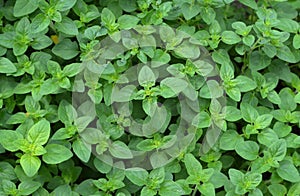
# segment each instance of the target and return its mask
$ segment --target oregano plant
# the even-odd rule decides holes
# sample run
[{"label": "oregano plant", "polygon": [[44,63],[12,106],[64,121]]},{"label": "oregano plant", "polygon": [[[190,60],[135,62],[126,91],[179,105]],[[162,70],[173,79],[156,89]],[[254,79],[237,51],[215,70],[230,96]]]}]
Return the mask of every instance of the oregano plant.
[{"label": "oregano plant", "polygon": [[0,0],[0,196],[42,195],[107,196],[113,195],[122,196],[140,195],[145,196],[174,196],[178,195],[231,196],[245,195],[254,196],[298,196],[300,192],[300,49],[300,2],[295,0],[50,0]]}]

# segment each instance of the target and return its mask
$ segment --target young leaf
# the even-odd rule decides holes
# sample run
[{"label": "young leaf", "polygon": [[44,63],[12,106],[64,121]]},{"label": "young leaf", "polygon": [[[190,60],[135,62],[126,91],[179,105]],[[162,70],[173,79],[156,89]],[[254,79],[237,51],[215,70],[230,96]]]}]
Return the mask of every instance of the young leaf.
[{"label": "young leaf", "polygon": [[35,175],[38,171],[41,165],[41,162],[39,158],[34,156],[32,156],[29,154],[25,154],[21,156],[20,163],[25,173],[28,177],[31,177]]},{"label": "young leaf", "polygon": [[151,68],[147,66],[143,66],[140,71],[138,77],[138,81],[141,86],[146,86],[152,84],[152,85],[154,84],[156,79],[155,75],[151,69]]},{"label": "young leaf", "polygon": [[43,119],[31,127],[27,133],[26,139],[30,142],[36,145],[42,145],[46,144],[49,138],[50,134],[50,124],[47,120]]},{"label": "young leaf", "polygon": [[195,155],[190,154],[186,154],[184,158],[184,163],[186,167],[186,169],[189,175],[191,176],[195,175],[197,176],[199,175],[201,170],[202,170],[202,166],[200,162],[193,156]]},{"label": "young leaf", "polygon": [[241,40],[241,39],[235,32],[231,31],[224,31],[221,36],[222,36],[222,40],[224,43],[232,45],[233,44],[239,43]]}]

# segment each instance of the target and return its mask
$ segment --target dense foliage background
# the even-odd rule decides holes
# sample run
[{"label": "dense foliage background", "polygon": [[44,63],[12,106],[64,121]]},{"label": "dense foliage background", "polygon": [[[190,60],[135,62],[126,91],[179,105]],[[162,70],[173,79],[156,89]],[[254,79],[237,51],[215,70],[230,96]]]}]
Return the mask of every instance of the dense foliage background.
[{"label": "dense foliage background", "polygon": [[[206,195],[249,195],[300,196],[300,92],[300,49],[300,0],[98,0],[0,0],[0,189],[0,195],[119,195]],[[193,108],[192,119],[181,117],[182,108]],[[123,80],[132,78],[137,82],[138,88],[121,85]],[[134,155],[131,150],[148,153],[130,162]],[[135,65],[149,62],[149,66],[141,66],[134,69]],[[122,77],[133,70],[134,76]],[[143,122],[146,126],[138,127],[136,122]],[[109,52],[101,56],[106,45]],[[157,39],[163,40],[163,45],[157,44]],[[194,108],[195,99],[201,104]]]}]

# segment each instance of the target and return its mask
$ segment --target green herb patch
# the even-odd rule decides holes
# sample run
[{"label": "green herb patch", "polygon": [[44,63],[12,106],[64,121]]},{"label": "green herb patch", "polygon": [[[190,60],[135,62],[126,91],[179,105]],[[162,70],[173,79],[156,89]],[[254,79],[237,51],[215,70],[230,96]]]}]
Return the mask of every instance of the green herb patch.
[{"label": "green herb patch", "polygon": [[296,196],[300,194],[300,37],[300,2],[296,0],[97,0],[0,0],[0,195],[6,196],[83,195],[123,196],[138,195],[149,196],[153,195],[172,196],[178,195],[231,196],[239,195],[260,196],[266,195],[279,196]]}]

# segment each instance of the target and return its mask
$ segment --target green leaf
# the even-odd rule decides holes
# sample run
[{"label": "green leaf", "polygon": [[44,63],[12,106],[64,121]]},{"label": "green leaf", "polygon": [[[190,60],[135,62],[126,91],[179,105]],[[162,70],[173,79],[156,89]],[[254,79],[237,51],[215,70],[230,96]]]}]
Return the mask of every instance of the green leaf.
[{"label": "green leaf", "polygon": [[240,88],[234,87],[230,88],[228,88],[227,87],[226,92],[230,98],[237,102],[239,102],[241,99],[241,93],[239,89]]},{"label": "green leaf", "polygon": [[285,32],[293,33],[297,33],[298,32],[299,26],[298,22],[295,21],[291,19],[285,18],[280,18],[278,22],[275,27]]},{"label": "green leaf", "polygon": [[31,177],[35,175],[38,171],[41,165],[41,162],[39,158],[34,156],[32,156],[29,154],[25,154],[21,156],[20,163],[25,173],[28,177]]},{"label": "green leaf", "polygon": [[174,49],[175,54],[182,58],[187,59],[195,59],[200,56],[200,51],[199,47],[187,41],[185,41],[182,43]]},{"label": "green leaf", "polygon": [[278,140],[278,136],[277,135],[272,129],[268,128],[259,133],[257,138],[260,144],[262,144],[266,146],[271,146],[274,142]]},{"label": "green leaf", "polygon": [[186,154],[184,158],[184,163],[186,167],[186,169],[189,175],[191,176],[196,175],[194,176],[199,176],[200,172],[201,170],[202,172],[202,166],[200,162],[193,156],[195,155],[190,154]]},{"label": "green leaf", "polygon": [[59,105],[58,110],[58,117],[63,123],[67,124],[71,124],[77,117],[77,113],[74,107],[68,102],[64,100],[62,100]]},{"label": "green leaf", "polygon": [[293,39],[293,46],[295,49],[299,49],[300,47],[300,34],[296,34]]},{"label": "green leaf", "polygon": [[283,46],[279,48],[277,48],[277,57],[282,60],[290,63],[295,63],[297,62],[296,58],[288,46]]},{"label": "green leaf", "polygon": [[38,0],[17,0],[14,6],[13,10],[13,14],[15,17],[19,17],[27,15],[35,11],[38,7]]},{"label": "green leaf", "polygon": [[251,35],[246,35],[248,36],[243,37],[243,39],[242,39],[244,44],[250,47],[254,44],[255,40],[255,36]]},{"label": "green leaf", "polygon": [[215,21],[216,14],[215,10],[211,7],[207,6],[209,7],[205,7],[203,6],[200,12],[200,14],[202,18],[206,24],[211,24],[214,19]]},{"label": "green leaf", "polygon": [[256,10],[258,8],[257,5],[256,1],[254,0],[239,0],[239,2],[251,8]]},{"label": "green leaf", "polygon": [[198,61],[194,61],[193,64],[196,66],[197,70],[196,72],[200,75],[205,76],[209,75],[209,73],[211,73],[213,71],[214,67],[212,64],[202,60],[196,60]]},{"label": "green leaf", "polygon": [[171,60],[171,58],[169,54],[160,49],[156,49],[158,50],[155,50],[155,52],[151,62],[151,67],[155,68],[166,64]]},{"label": "green leaf", "polygon": [[16,185],[12,182],[8,180],[2,180],[1,183],[1,188],[0,193],[3,193],[3,195],[10,195],[10,193],[15,193],[17,192]]},{"label": "green leaf", "polygon": [[105,8],[102,10],[101,17],[101,21],[105,24],[103,25],[110,26],[114,24],[116,19],[115,18],[114,14],[107,8]]},{"label": "green leaf", "polygon": [[272,184],[268,186],[268,188],[269,192],[273,195],[271,196],[285,196],[287,193],[287,189],[284,185],[280,184]]},{"label": "green leaf", "polygon": [[56,2],[55,6],[57,10],[62,11],[66,11],[72,8],[75,4],[77,0],[70,0],[66,1],[54,1]]},{"label": "green leaf", "polygon": [[201,7],[197,4],[193,5],[192,5],[188,3],[184,3],[181,7],[181,10],[183,15],[186,20],[189,20],[199,14],[200,10],[199,8]]},{"label": "green leaf", "polygon": [[47,152],[48,153],[44,154],[42,158],[45,163],[50,164],[58,164],[63,162],[69,159],[73,156],[72,152],[66,147],[62,145],[56,144],[50,144],[45,147],[45,148]]},{"label": "green leaf", "polygon": [[211,183],[203,183],[202,185],[198,186],[198,189],[203,195],[208,196],[215,196],[215,189],[213,184]]},{"label": "green leaf", "polygon": [[0,57],[0,73],[7,73],[7,74],[16,72],[17,70],[15,66],[9,59],[4,57]]},{"label": "green leaf", "polygon": [[36,145],[42,145],[46,144],[49,138],[50,134],[50,124],[47,120],[43,119],[31,127],[27,133],[26,139],[30,142]]},{"label": "green leaf", "polygon": [[249,68],[254,71],[260,70],[265,68],[269,65],[271,64],[271,58],[270,58],[266,55],[260,51],[255,51],[250,54],[249,63]]},{"label": "green leaf", "polygon": [[12,180],[16,179],[16,175],[14,171],[14,169],[10,163],[6,162],[0,162],[0,177],[3,181],[3,179],[10,180]]},{"label": "green leaf", "polygon": [[56,29],[60,32],[64,33],[68,35],[76,35],[78,34],[78,30],[76,25],[74,21],[67,17],[63,17],[61,22],[55,24]]},{"label": "green leaf", "polygon": [[138,23],[140,19],[137,17],[130,15],[123,15],[119,17],[117,23],[119,24],[119,28],[122,29],[130,29],[136,26]]},{"label": "green leaf", "polygon": [[242,142],[238,142],[235,147],[235,150],[239,156],[240,155],[243,158],[250,161],[255,160],[258,156],[259,150],[259,146],[256,142],[252,141],[240,141]]},{"label": "green leaf", "polygon": [[237,84],[236,85],[239,89],[241,92],[247,92],[252,90],[256,88],[257,86],[255,82],[251,79],[245,76],[240,75],[236,77],[233,81],[235,81]]},{"label": "green leaf", "polygon": [[264,114],[262,115],[257,117],[254,122],[254,127],[257,129],[263,129],[269,126],[270,125],[273,118],[274,117],[270,114]]},{"label": "green leaf", "polygon": [[86,163],[89,161],[91,153],[91,146],[87,144],[85,144],[82,140],[78,139],[74,141],[72,145],[73,150],[75,154],[76,154],[79,159]]},{"label": "green leaf", "polygon": [[202,111],[196,115],[193,119],[192,121],[192,125],[193,125],[198,128],[205,128],[210,126],[211,124],[211,118],[207,112],[203,111]]},{"label": "green leaf", "polygon": [[251,123],[255,122],[255,121],[258,117],[259,115],[257,111],[254,107],[247,103],[243,102],[242,102],[240,106],[241,111],[243,119],[247,122]]},{"label": "green leaf", "polygon": [[65,74],[68,77],[72,77],[76,75],[82,71],[84,67],[82,64],[83,63],[70,63],[72,64],[66,65],[63,69],[64,76]]},{"label": "green leaf", "polygon": [[62,58],[62,59],[69,60],[73,58],[79,54],[77,42],[73,42],[69,39],[64,39],[52,48],[52,52],[56,55]]},{"label": "green leaf", "polygon": [[223,31],[221,37],[222,35],[222,40],[224,43],[232,45],[240,42],[241,40],[241,39],[235,32],[231,31]]},{"label": "green leaf", "polygon": [[141,196],[155,196],[157,191],[155,190],[153,190],[149,188],[146,186],[142,188],[141,192]]},{"label": "green leaf", "polygon": [[276,169],[278,175],[283,179],[287,181],[295,183],[300,181],[300,175],[297,168],[293,165],[293,163],[287,160],[284,160],[280,162],[280,164],[279,168]]},{"label": "green leaf", "polygon": [[141,86],[146,86],[151,85],[152,87],[155,83],[156,79],[156,77],[152,70],[149,66],[143,66],[140,71],[138,77],[138,81]]},{"label": "green leaf", "polygon": [[120,141],[116,141],[112,143],[109,147],[109,151],[114,157],[122,159],[129,159],[133,158],[132,152],[131,151],[128,146],[124,143]]},{"label": "green leaf", "polygon": [[136,10],[137,9],[137,5],[135,0],[126,0],[128,1],[119,0],[119,5],[124,11],[128,12],[132,12]]},{"label": "green leaf", "polygon": [[243,139],[236,131],[232,130],[229,130],[227,131],[221,136],[220,141],[220,148],[223,150],[234,150],[237,143],[239,143],[243,141]]},{"label": "green leaf", "polygon": [[269,151],[271,155],[273,159],[273,160],[278,161],[282,161],[286,155],[287,149],[287,144],[285,140],[283,139],[279,139],[281,140],[273,141],[273,143],[269,146],[268,151],[268,153]]},{"label": "green leaf", "polygon": [[40,13],[41,14],[37,14],[32,20],[32,22],[30,26],[30,27],[33,33],[38,33],[46,29],[50,24],[51,20],[44,14]]},{"label": "green leaf", "polygon": [[230,181],[231,181],[233,185],[236,185],[243,181],[244,177],[244,174],[240,171],[236,169],[231,168],[230,170],[229,168],[229,175]]},{"label": "green leaf", "polygon": [[159,193],[161,195],[172,195],[177,196],[184,195],[185,192],[183,190],[179,184],[173,181],[169,180],[168,181],[164,181],[160,186]]},{"label": "green leaf", "polygon": [[164,86],[164,85],[168,87],[173,91],[175,95],[177,95],[185,89],[188,85],[188,84],[185,80],[173,77],[168,77],[164,79],[159,83],[163,86]]},{"label": "green leaf", "polygon": [[38,190],[41,185],[39,182],[32,181],[26,180],[27,181],[22,181],[18,186],[18,190],[19,190],[21,195],[30,195],[36,191]]},{"label": "green leaf", "polygon": [[23,135],[16,131],[6,130],[0,130],[0,144],[7,150],[13,152],[19,150],[19,146],[18,141],[19,140],[23,139]]},{"label": "green leaf", "polygon": [[233,106],[226,106],[224,109],[226,113],[225,119],[228,121],[233,122],[240,120],[242,118],[241,113],[241,111],[235,107]]},{"label": "green leaf", "polygon": [[146,184],[148,177],[148,172],[145,170],[141,168],[129,168],[131,169],[126,169],[125,174],[128,179],[133,183],[136,185],[140,186],[144,186]]}]

